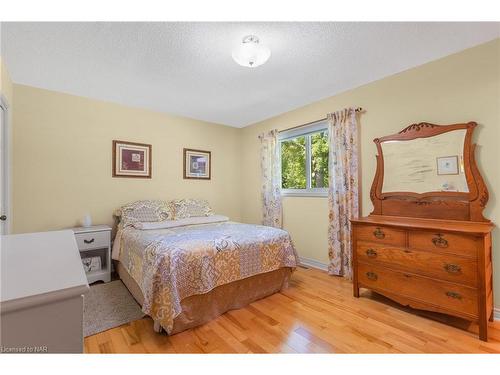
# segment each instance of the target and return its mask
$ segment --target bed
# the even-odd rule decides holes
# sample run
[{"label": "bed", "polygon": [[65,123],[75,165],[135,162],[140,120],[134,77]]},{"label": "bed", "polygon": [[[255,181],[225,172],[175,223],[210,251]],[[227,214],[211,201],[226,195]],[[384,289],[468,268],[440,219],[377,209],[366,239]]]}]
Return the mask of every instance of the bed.
[{"label": "bed", "polygon": [[287,287],[289,279],[297,263],[297,256],[289,234],[283,230],[265,226],[245,224],[230,221],[225,217],[209,213],[202,216],[184,216],[172,214],[168,219],[154,222],[145,222],[135,218],[132,223],[124,221],[119,225],[113,248],[113,259],[117,260],[117,271],[124,284],[142,307],[143,312],[153,318],[156,332],[163,329],[170,335],[205,323],[229,310],[243,307],[254,301],[273,294]]}]

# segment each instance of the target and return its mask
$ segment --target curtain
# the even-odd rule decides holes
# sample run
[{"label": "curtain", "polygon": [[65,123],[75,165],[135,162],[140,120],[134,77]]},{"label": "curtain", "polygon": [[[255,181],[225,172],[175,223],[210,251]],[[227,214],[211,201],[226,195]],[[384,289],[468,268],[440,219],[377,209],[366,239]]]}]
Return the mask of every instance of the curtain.
[{"label": "curtain", "polygon": [[263,225],[282,228],[282,212],[281,189],[280,173],[278,144],[277,140],[278,130],[272,130],[271,132],[259,134],[259,138],[261,143],[260,147],[261,169],[261,190],[263,209]]},{"label": "curtain", "polygon": [[351,227],[350,218],[359,218],[358,183],[358,140],[356,114],[355,108],[349,108],[328,115],[329,131],[329,193],[328,197],[329,211],[328,248],[330,261],[327,272],[332,275],[340,275],[352,279],[352,254]]}]

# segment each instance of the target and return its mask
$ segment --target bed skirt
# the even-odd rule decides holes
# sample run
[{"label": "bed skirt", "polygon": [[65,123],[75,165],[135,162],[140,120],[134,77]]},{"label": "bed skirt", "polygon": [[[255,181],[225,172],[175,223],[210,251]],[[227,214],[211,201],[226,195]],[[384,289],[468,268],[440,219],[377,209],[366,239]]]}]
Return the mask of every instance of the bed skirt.
[{"label": "bed skirt", "polygon": [[[186,298],[181,301],[182,311],[174,320],[174,325],[171,334],[175,334],[194,327],[201,325],[210,321],[230,310],[241,308],[253,302],[278,292],[287,286],[292,272],[292,268],[286,267],[277,270],[253,276],[227,284],[219,286],[205,294],[191,296]],[[117,262],[117,271],[121,279],[138,303],[142,306],[144,299],[141,289],[120,262]]]}]

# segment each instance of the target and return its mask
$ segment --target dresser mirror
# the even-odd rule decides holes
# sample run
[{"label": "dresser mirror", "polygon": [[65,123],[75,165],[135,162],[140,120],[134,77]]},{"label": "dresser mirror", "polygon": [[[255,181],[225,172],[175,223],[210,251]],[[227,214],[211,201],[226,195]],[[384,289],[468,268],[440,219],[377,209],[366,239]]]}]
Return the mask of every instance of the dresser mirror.
[{"label": "dresser mirror", "polygon": [[374,205],[373,214],[459,220],[487,221],[482,215],[482,211],[488,199],[488,193],[474,159],[474,151],[475,147],[472,143],[472,135],[477,124],[473,122],[463,124],[441,125],[426,123],[413,124],[403,129],[399,133],[375,139],[378,151],[377,160],[377,169],[371,192],[371,198]]},{"label": "dresser mirror", "polygon": [[421,193],[442,191],[469,192],[465,175],[463,154],[466,134],[466,129],[459,129],[425,138],[417,138],[406,140],[397,140],[380,142],[383,156],[385,173],[382,188],[382,193],[393,192],[412,192]]}]

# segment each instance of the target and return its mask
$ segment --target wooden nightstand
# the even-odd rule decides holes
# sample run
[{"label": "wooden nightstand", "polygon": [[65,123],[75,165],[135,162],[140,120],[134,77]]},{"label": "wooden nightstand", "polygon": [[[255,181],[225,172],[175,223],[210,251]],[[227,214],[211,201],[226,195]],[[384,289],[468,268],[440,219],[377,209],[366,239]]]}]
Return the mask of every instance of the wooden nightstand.
[{"label": "wooden nightstand", "polygon": [[81,258],[100,257],[101,269],[85,273],[89,284],[98,281],[109,282],[111,278],[111,227],[107,225],[98,225],[94,226],[73,228],[77,244]]}]

